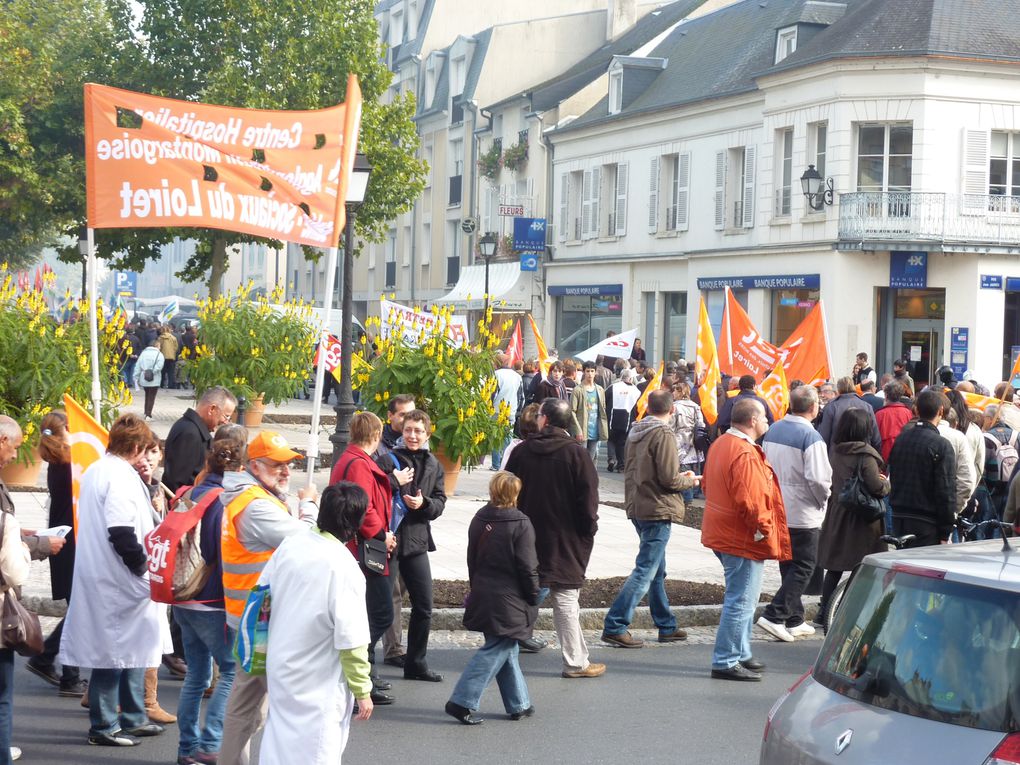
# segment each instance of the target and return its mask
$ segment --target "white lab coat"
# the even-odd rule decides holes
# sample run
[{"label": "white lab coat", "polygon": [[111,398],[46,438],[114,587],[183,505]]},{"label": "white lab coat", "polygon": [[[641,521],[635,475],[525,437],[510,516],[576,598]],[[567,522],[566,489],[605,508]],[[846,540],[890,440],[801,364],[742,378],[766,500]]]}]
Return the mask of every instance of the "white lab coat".
[{"label": "white lab coat", "polygon": [[148,492],[137,472],[125,459],[107,453],[87,469],[82,479],[78,513],[77,548],[74,572],[74,597],[69,604],[61,642],[60,663],[91,668],[143,668],[159,666],[163,646],[160,609],[166,609],[151,600],[148,573],[140,578],[129,570],[110,542],[108,531],[111,527],[132,527],[140,544],[153,528],[153,515]]},{"label": "white lab coat", "polygon": [[339,651],[368,645],[370,640],[365,600],[365,578],[354,558],[339,541],[311,529],[286,538],[268,562],[259,581],[271,585],[271,609],[267,656],[269,710],[260,752],[260,762],[266,765],[339,765],[346,744],[354,699],[342,674]]}]

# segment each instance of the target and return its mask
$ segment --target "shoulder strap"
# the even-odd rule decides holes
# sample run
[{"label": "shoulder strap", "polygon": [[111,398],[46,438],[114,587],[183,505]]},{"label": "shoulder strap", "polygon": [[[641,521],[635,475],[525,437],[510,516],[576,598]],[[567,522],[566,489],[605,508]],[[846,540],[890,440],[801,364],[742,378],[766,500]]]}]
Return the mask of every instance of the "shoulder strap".
[{"label": "shoulder strap", "polygon": [[399,470],[402,469],[401,463],[392,450],[389,453],[389,455],[394,464],[395,468]]}]

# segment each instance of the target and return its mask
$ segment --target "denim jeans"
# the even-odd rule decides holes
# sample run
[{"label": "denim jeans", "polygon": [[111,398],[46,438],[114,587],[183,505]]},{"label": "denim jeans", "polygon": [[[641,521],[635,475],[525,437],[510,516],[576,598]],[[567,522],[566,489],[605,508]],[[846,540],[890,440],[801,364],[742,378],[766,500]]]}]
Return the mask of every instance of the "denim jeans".
[{"label": "denim jeans", "polygon": [[728,669],[736,666],[739,661],[745,661],[751,658],[750,638],[754,622],[755,609],[760,595],[764,567],[763,562],[723,553],[715,552],[723,566],[725,579],[725,591],[722,610],[712,658],[712,669]]},{"label": "denim jeans", "polygon": [[452,702],[470,710],[478,710],[483,692],[495,676],[506,713],[511,714],[518,713],[530,708],[531,704],[525,679],[518,663],[519,647],[516,639],[485,634],[485,643],[471,658],[458,681],[450,698]]},{"label": "denim jeans", "polygon": [[[220,752],[224,713],[236,672],[236,662],[232,652],[235,631],[227,626],[224,611],[195,610],[174,606],[173,610],[175,619],[180,627],[187,670],[180,696],[177,713],[180,737],[178,755],[191,755],[197,750],[208,753]],[[207,706],[204,728],[200,726],[201,704],[204,692],[212,678],[214,660],[220,670],[219,680]]]},{"label": "denim jeans", "polygon": [[654,622],[662,635],[676,632],[677,623],[669,604],[664,585],[666,573],[665,555],[671,532],[671,523],[667,521],[651,521],[631,520],[639,536],[639,548],[634,568],[615,599],[604,620],[604,632],[609,635],[619,635],[626,631],[632,619],[635,608],[647,592],[650,612]]},{"label": "denim jeans", "polygon": [[789,531],[792,550],[792,560],[779,562],[782,582],[771,603],[765,608],[763,616],[771,622],[784,624],[787,628],[797,626],[805,621],[802,596],[814,572],[821,528],[799,528],[791,527]]},{"label": "denim jeans", "polygon": [[12,736],[14,677],[14,652],[8,649],[0,649],[0,765],[11,765],[10,749]]},{"label": "denim jeans", "polygon": [[596,439],[586,439],[586,445],[587,451],[597,469],[598,461],[598,451],[599,441]]},{"label": "denim jeans", "polygon": [[504,452],[511,442],[515,423],[512,420],[509,425],[509,429],[504,439],[498,448],[491,451],[491,468],[494,470],[499,470],[502,463]]},{"label": "denim jeans", "polygon": [[[144,683],[145,667],[124,669],[96,668],[92,670],[89,685],[90,711],[90,735],[110,734],[122,729],[129,729],[139,727],[149,723],[144,706]],[[116,708],[120,706],[119,716]]]},{"label": "denim jeans", "polygon": [[134,387],[134,372],[137,358],[132,359],[128,359],[125,363],[122,369],[122,375],[125,385],[129,388]]}]

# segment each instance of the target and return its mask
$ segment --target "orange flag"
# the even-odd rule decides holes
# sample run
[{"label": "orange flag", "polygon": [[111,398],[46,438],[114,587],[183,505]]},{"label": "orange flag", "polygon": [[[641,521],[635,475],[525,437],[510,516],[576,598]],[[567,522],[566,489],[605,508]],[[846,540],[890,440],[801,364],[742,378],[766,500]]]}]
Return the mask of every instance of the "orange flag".
[{"label": "orange flag", "polygon": [[790,393],[784,369],[782,363],[777,363],[776,367],[762,382],[759,387],[759,393],[767,403],[775,420],[782,419],[786,414],[789,404]]},{"label": "orange flag", "polygon": [[[1012,382],[1020,372],[1020,354],[1018,354],[1016,361],[1015,361],[1008,377],[1007,376],[1007,381]],[[1005,388],[1004,393],[1005,395]]]},{"label": "orange flag", "polygon": [[967,392],[960,392],[969,407],[978,409],[984,411],[990,405],[998,405],[1002,403],[1000,399],[993,396],[984,396],[979,394]]},{"label": "orange flag", "polygon": [[664,372],[664,362],[660,360],[660,364],[652,379],[648,383],[636,404],[637,414],[636,420],[641,420],[644,416],[647,409],[648,398],[651,393],[659,389]]},{"label": "orange flag", "polygon": [[703,414],[708,424],[714,424],[718,417],[718,407],[716,395],[716,390],[721,380],[718,354],[714,335],[711,327],[705,302],[703,297],[700,302],[700,306],[696,354],[696,376],[703,381],[698,390]]},{"label": "orange flag", "polygon": [[523,361],[523,343],[520,322],[518,318],[505,353],[509,356],[511,367],[519,361]]},{"label": "orange flag", "polygon": [[749,316],[737,300],[732,291],[727,287],[725,291],[726,299],[718,349],[720,369],[733,376],[751,375],[760,380],[767,369],[772,369],[781,357],[779,349],[761,337]]},{"label": "orange flag", "polygon": [[823,304],[819,301],[792,333],[780,349],[784,357],[785,372],[787,379],[799,379],[808,384],[824,382],[832,377],[829,348]]},{"label": "orange flag", "polygon": [[528,317],[538,350],[539,363],[543,379],[547,376],[550,363],[548,351],[543,339],[539,331],[536,323],[531,314]]},{"label": "orange flag", "polygon": [[70,450],[72,473],[72,494],[74,527],[77,532],[77,513],[81,478],[87,468],[105,454],[108,441],[108,431],[72,398],[64,394],[64,405],[68,420],[68,429],[71,443]]}]

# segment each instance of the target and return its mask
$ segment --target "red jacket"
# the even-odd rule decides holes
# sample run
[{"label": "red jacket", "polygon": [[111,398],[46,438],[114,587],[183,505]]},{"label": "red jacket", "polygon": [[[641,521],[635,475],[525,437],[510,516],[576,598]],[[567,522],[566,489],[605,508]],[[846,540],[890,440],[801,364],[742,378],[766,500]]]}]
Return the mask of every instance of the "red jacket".
[{"label": "red jacket", "polygon": [[[726,433],[716,440],[709,451],[702,481],[706,502],[702,526],[702,544],[714,551],[754,560],[791,560],[792,552],[785,510],[778,480],[761,447],[745,439]],[[765,537],[755,542],[755,532],[762,533]]]},{"label": "red jacket", "polygon": [[913,416],[911,408],[900,402],[887,402],[882,408],[876,411],[875,416],[882,443],[881,448],[882,459],[887,463],[894,443],[905,425]]},{"label": "red jacket", "polygon": [[[330,485],[345,480],[355,483],[368,493],[369,502],[367,511],[359,533],[362,538],[374,538],[383,540],[389,528],[392,504],[392,493],[388,477],[365,451],[354,444],[350,444],[338,460],[331,473]],[[357,559],[357,540],[352,540],[347,546]],[[389,574],[387,561],[387,569],[384,575]]]}]

